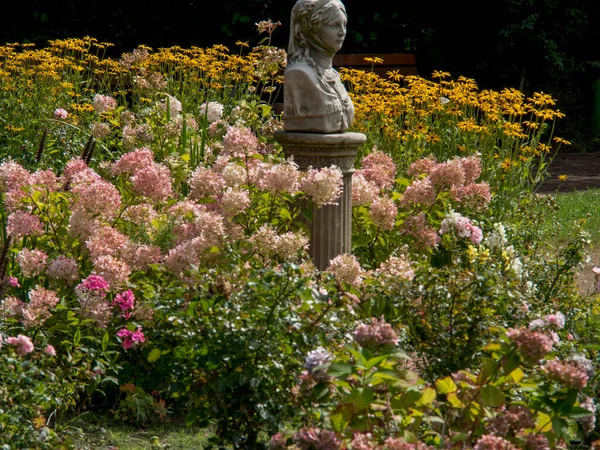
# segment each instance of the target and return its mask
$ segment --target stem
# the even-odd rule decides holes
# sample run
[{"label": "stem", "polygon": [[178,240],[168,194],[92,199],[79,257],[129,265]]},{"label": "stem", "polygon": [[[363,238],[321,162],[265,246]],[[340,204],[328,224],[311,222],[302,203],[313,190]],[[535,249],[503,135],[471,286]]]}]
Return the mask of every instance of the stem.
[{"label": "stem", "polygon": [[38,149],[36,157],[36,163],[39,163],[41,159],[43,152],[45,148],[46,138],[47,138],[48,130],[47,128],[43,128],[42,136],[40,142],[38,146]]}]

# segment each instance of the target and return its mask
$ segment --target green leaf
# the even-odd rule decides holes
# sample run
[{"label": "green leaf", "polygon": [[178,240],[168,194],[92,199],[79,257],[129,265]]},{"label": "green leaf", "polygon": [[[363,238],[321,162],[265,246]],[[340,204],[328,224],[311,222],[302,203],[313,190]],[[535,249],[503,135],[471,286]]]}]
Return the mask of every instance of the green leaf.
[{"label": "green leaf", "polygon": [[386,380],[396,381],[400,381],[401,379],[396,372],[392,371],[377,371],[373,373],[374,374],[370,377],[372,385],[373,384],[378,384]]},{"label": "green leaf", "polygon": [[563,400],[558,400],[555,405],[559,413],[565,416],[570,414],[577,400],[577,390],[571,390],[568,391],[567,397]]},{"label": "green leaf", "polygon": [[148,362],[153,363],[157,361],[160,358],[161,354],[161,350],[157,348],[154,348],[149,354],[147,358]]},{"label": "green leaf", "polygon": [[513,352],[513,353],[508,354],[506,358],[504,358],[503,363],[504,372],[508,374],[518,367],[519,367],[520,361],[519,355]]},{"label": "green leaf", "polygon": [[559,436],[563,435],[567,432],[569,427],[567,421],[561,418],[557,417],[553,417],[551,423],[552,421],[552,428],[557,435]]},{"label": "green leaf", "polygon": [[79,329],[77,329],[73,337],[73,344],[74,346],[78,346],[81,340],[81,330]]},{"label": "green leaf", "polygon": [[352,405],[347,404],[338,406],[333,414],[331,414],[330,419],[331,425],[333,430],[340,433],[346,429],[350,423],[353,413],[354,409]]},{"label": "green leaf", "polygon": [[485,382],[494,374],[498,367],[498,363],[494,359],[490,358],[482,358],[482,367],[477,379],[480,384]]},{"label": "green leaf", "polygon": [[503,405],[505,401],[505,397],[503,392],[499,388],[490,385],[486,385],[481,389],[480,396],[481,401],[483,405],[493,407],[499,407]]},{"label": "green leaf", "polygon": [[550,416],[542,412],[538,412],[536,419],[536,429],[538,429],[540,433],[541,432],[546,432],[551,430],[552,428],[552,422]]},{"label": "green leaf", "polygon": [[594,413],[586,409],[579,406],[576,406],[572,407],[569,414],[568,415],[569,418],[574,419],[578,419],[588,417],[594,414]]},{"label": "green leaf", "polygon": [[108,332],[105,332],[103,336],[101,344],[102,350],[104,352],[105,352],[108,346],[109,342],[109,336]]},{"label": "green leaf", "polygon": [[418,444],[419,442],[418,438],[415,434],[408,430],[405,430],[403,436],[405,441],[410,444]]},{"label": "green leaf", "polygon": [[451,406],[455,408],[463,408],[465,405],[458,397],[455,392],[451,392],[447,394],[447,399]]},{"label": "green leaf", "polygon": [[427,387],[421,391],[421,397],[416,404],[421,405],[430,405],[435,400],[437,395],[435,390],[431,387]]},{"label": "green leaf", "polygon": [[335,378],[340,378],[344,379],[352,373],[352,365],[345,363],[333,363],[329,366],[328,373],[329,375]]},{"label": "green leaf", "polygon": [[351,354],[354,356],[356,363],[357,366],[360,366],[360,368],[364,368],[366,365],[367,360],[366,359],[361,352],[351,347],[347,347]]},{"label": "green leaf", "polygon": [[365,367],[368,370],[375,366],[381,362],[386,360],[388,358],[387,354],[382,356],[378,356],[373,358],[371,358],[366,362]]},{"label": "green leaf", "polygon": [[452,380],[449,376],[442,379],[439,379],[435,381],[435,385],[438,392],[438,393],[442,394],[446,394],[454,392],[457,390],[457,387],[453,380]]},{"label": "green leaf", "polygon": [[354,405],[356,411],[361,411],[368,408],[370,404],[374,398],[374,394],[372,390],[367,388],[358,388],[353,390],[350,396],[350,399]]}]

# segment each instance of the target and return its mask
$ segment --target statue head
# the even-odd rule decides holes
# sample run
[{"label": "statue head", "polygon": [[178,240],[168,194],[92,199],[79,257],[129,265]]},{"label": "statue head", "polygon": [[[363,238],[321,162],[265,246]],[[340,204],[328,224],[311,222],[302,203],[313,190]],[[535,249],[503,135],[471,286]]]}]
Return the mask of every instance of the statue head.
[{"label": "statue head", "polygon": [[288,58],[291,63],[302,59],[311,60],[310,51],[319,51],[332,56],[340,49],[346,34],[346,27],[347,17],[345,8],[340,0],[298,0],[292,9],[290,25],[290,39],[288,49]]}]

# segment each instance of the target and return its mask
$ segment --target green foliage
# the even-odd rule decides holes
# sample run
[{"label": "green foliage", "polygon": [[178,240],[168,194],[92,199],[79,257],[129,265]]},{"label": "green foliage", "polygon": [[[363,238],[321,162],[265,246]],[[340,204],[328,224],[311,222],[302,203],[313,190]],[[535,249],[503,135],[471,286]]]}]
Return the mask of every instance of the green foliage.
[{"label": "green foliage", "polygon": [[[482,350],[484,354],[479,367],[472,370],[461,370],[431,383],[426,382],[410,369],[410,358],[401,351],[371,351],[364,348],[348,346],[336,361],[326,366],[326,376],[313,374],[302,378],[300,389],[303,394],[305,427],[296,432],[292,429],[274,437],[271,442],[277,448],[288,448],[283,442],[302,442],[302,436],[320,427],[334,432],[345,443],[371,442],[372,446],[384,443],[388,445],[406,443],[455,448],[467,446],[484,441],[489,434],[506,427],[502,434],[503,439],[520,448],[527,448],[539,434],[538,445],[546,444],[553,448],[560,442],[581,437],[577,421],[591,416],[590,411],[580,406],[586,397],[581,391],[585,384],[576,388],[565,383],[556,383],[540,363],[529,364],[523,359],[520,345],[505,337],[488,343]],[[320,445],[316,437],[313,445]]]}]

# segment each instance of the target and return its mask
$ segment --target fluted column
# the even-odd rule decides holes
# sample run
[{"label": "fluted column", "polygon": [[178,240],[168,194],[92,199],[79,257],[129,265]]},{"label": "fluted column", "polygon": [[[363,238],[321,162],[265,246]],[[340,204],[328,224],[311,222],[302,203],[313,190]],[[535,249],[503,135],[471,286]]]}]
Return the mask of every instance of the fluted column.
[{"label": "fluted column", "polygon": [[314,208],[312,222],[308,224],[310,232],[310,241],[309,252],[317,269],[324,270],[332,259],[342,253],[350,253],[352,246],[351,242],[352,230],[352,174],[354,170],[354,160],[358,149],[366,140],[366,136],[361,133],[348,132],[336,134],[299,133],[280,130],[275,133],[274,137],[282,146],[286,157],[292,157],[301,170],[305,170],[309,167],[319,169],[335,165],[341,169],[343,176],[343,191],[337,205],[327,205]]}]

